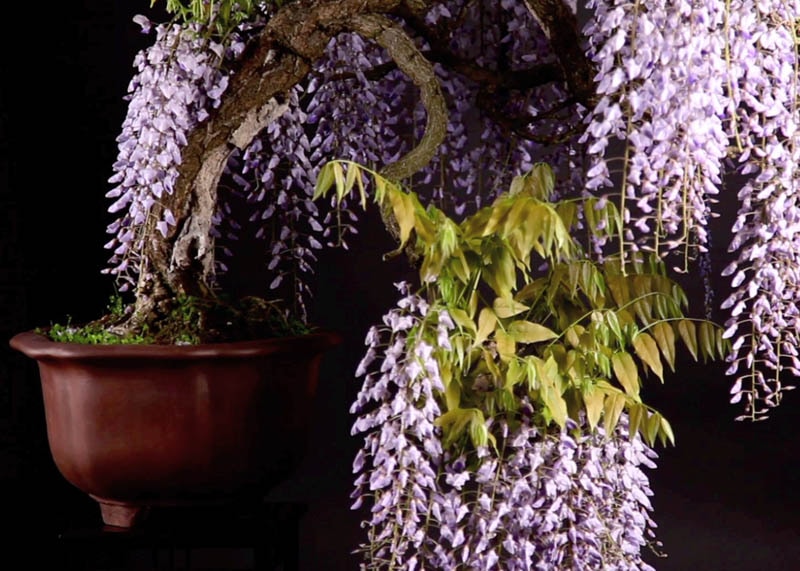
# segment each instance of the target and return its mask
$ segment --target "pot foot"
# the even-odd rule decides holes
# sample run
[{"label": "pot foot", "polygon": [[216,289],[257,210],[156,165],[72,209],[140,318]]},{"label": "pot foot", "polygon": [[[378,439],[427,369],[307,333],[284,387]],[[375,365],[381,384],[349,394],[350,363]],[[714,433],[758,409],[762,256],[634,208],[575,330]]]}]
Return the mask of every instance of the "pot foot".
[{"label": "pot foot", "polygon": [[102,519],[105,525],[120,528],[130,528],[144,519],[149,511],[148,506],[110,502],[96,499],[100,507]]}]

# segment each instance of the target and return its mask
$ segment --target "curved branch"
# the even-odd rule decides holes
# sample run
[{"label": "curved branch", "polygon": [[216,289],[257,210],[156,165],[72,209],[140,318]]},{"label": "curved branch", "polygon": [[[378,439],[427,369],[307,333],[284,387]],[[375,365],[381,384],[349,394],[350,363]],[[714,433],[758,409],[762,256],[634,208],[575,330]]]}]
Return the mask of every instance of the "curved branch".
[{"label": "curved branch", "polygon": [[[447,68],[480,85],[498,88],[525,90],[545,85],[557,81],[563,80],[560,67],[555,64],[547,63],[540,64],[526,69],[511,71],[503,71],[493,70],[476,64],[447,51],[439,49],[420,50],[421,55],[431,62],[443,64]],[[378,80],[398,68],[396,62],[390,61],[370,68],[363,74],[368,80]],[[352,72],[342,72],[330,77],[334,81],[344,81],[357,78],[356,74]]]},{"label": "curved branch", "polygon": [[[132,329],[156,320],[168,311],[171,298],[176,294],[211,296],[209,285],[212,277],[214,249],[213,238],[207,234],[217,203],[217,188],[228,159],[234,150],[248,145],[260,129],[278,116],[286,93],[309,73],[312,62],[322,56],[329,41],[361,14],[390,13],[404,6],[402,0],[297,0],[279,10],[242,57],[240,67],[233,73],[222,103],[207,120],[192,131],[184,148],[176,186],[172,194],[163,197],[163,202],[153,209],[146,231],[145,258],[139,278],[134,312],[124,327]],[[165,209],[172,211],[176,223],[164,237],[156,229],[155,224]],[[415,9],[424,0],[413,0]],[[253,128],[240,129],[243,124]]]},{"label": "curved branch", "polygon": [[375,15],[363,15],[352,20],[352,29],[364,37],[373,39],[381,46],[386,49],[389,55],[420,90],[420,97],[427,114],[427,119],[424,133],[417,145],[406,154],[393,163],[384,167],[381,174],[387,178],[398,181],[409,177],[423,168],[431,161],[445,137],[448,118],[446,103],[431,63],[423,57],[410,37],[397,25],[386,17]]},{"label": "curved branch", "polygon": [[[420,90],[420,98],[427,115],[424,133],[417,145],[406,154],[383,168],[381,174],[391,180],[400,181],[423,169],[432,159],[445,137],[448,120],[448,113],[445,99],[432,65],[420,52],[413,41],[404,30],[386,17],[373,15],[365,15],[354,19],[352,29],[361,35],[374,40],[385,49],[401,71],[405,73]],[[381,215],[385,226],[395,240],[400,241],[399,226],[391,208],[387,206],[381,209]],[[405,253],[414,266],[419,257],[410,241]]]}]

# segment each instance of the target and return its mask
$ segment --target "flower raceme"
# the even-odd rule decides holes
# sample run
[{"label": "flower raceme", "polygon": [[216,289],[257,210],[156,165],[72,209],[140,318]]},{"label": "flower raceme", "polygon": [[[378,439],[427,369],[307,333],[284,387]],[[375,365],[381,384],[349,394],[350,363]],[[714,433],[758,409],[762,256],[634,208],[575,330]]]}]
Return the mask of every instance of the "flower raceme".
[{"label": "flower raceme", "polygon": [[739,211],[731,230],[729,250],[735,257],[722,274],[731,277],[732,291],[720,308],[728,312],[725,337],[732,341],[727,373],[733,377],[731,402],[744,402],[745,413],[737,419],[763,420],[790,387],[783,383],[786,375],[800,376],[797,348],[800,334],[798,273],[800,266],[798,183],[798,62],[796,24],[800,15],[800,3],[795,1],[707,0],[669,3],[658,0],[594,0],[589,6],[592,15],[585,29],[589,54],[595,63],[598,104],[590,111],[583,141],[591,158],[585,186],[591,193],[617,194],[626,224],[619,232],[618,249],[632,252],[639,249],[654,250],[666,258],[680,251],[677,271],[686,271],[696,252],[701,253],[701,267],[707,267],[710,224],[715,205],[724,198],[723,186],[738,187]]},{"label": "flower raceme", "polygon": [[410,291],[409,283],[398,283],[401,299],[383,318],[383,326],[371,328],[366,338],[367,351],[356,373],[365,380],[350,411],[356,416],[352,434],[363,436],[363,444],[354,461],[353,509],[371,506],[365,522],[368,542],[361,545],[362,569],[434,569],[442,571],[477,569],[513,571],[556,568],[641,570],[652,569],[641,557],[642,547],[655,543],[650,484],[644,469],[655,468],[656,453],[638,435],[629,439],[628,415],[623,415],[614,432],[589,431],[571,421],[562,429],[546,431],[524,422],[513,429],[501,419],[492,429],[507,443],[500,451],[484,445],[467,457],[442,448],[441,428],[435,423],[441,412],[438,402],[444,389],[434,347],[425,339],[446,337],[456,326],[448,314]]},{"label": "flower raceme", "polygon": [[[119,217],[107,227],[112,237],[105,247],[113,252],[106,271],[117,277],[123,292],[135,284],[139,273],[144,245],[142,229],[162,195],[173,193],[177,178],[182,149],[191,130],[207,118],[210,111],[219,105],[228,82],[228,75],[220,68],[225,59],[236,59],[245,45],[234,35],[226,47],[198,35],[198,28],[163,24],[155,26],[144,17],[137,17],[144,33],[154,31],[156,37],[152,46],[136,55],[134,63],[137,72],[128,86],[128,111],[117,139],[119,152],[110,181],[114,186],[105,196],[115,199],[108,209]],[[159,231],[166,236],[169,227],[175,223],[173,213],[166,208],[157,224]]]}]

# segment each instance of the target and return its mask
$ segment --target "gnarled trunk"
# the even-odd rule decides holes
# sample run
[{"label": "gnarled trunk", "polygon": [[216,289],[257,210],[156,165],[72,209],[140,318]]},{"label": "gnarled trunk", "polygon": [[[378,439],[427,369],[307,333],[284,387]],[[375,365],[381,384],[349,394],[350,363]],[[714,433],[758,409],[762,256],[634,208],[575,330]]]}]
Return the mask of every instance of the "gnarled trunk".
[{"label": "gnarled trunk", "polygon": [[[182,161],[175,190],[154,207],[145,230],[144,258],[137,286],[134,310],[115,330],[122,333],[140,330],[157,322],[169,312],[178,296],[214,297],[210,287],[214,267],[214,239],[210,232],[217,205],[217,188],[227,162],[234,150],[246,148],[261,131],[285,111],[288,91],[308,75],[313,63],[323,56],[327,44],[341,32],[354,31],[377,42],[386,49],[397,65],[420,88],[421,98],[427,112],[426,132],[417,146],[393,164],[385,166],[383,173],[389,178],[401,180],[420,170],[432,159],[446,132],[447,108],[431,64],[417,49],[413,41],[400,26],[386,16],[404,16],[418,32],[425,12],[435,3],[425,0],[299,0],[283,7],[274,15],[241,57],[219,108],[189,135],[187,144],[182,150]],[[544,18],[555,30],[561,17],[566,27],[575,27],[569,10],[554,10],[563,0],[549,0],[541,4],[548,9]],[[155,226],[165,208],[172,212],[175,222],[163,236]],[[397,227],[390,214],[384,213],[384,221],[390,232]],[[575,64],[585,71],[589,66],[585,59]]]}]

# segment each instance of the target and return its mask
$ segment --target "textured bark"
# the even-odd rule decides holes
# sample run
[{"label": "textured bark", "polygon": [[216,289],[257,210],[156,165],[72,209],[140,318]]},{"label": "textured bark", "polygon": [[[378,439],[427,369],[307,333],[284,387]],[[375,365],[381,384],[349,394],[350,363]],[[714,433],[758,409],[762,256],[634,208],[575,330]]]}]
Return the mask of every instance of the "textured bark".
[{"label": "textured bark", "polygon": [[[405,18],[419,22],[433,2],[426,0],[298,0],[284,6],[273,16],[259,36],[247,49],[233,75],[220,107],[202,124],[191,133],[184,149],[175,191],[155,207],[146,230],[145,259],[139,279],[134,313],[117,329],[122,332],[140,329],[142,325],[155,323],[169,311],[178,295],[213,296],[209,286],[213,277],[214,242],[209,233],[217,202],[217,188],[225,166],[232,152],[247,147],[262,129],[286,110],[285,102],[288,92],[310,72],[313,62],[321,57],[332,38],[344,31],[354,31],[374,40],[387,49],[397,65],[418,87],[428,115],[426,130],[418,145],[394,164],[385,166],[383,175],[399,181],[422,169],[433,157],[446,132],[447,114],[445,102],[431,64],[420,53],[413,42],[389,16]],[[590,67],[579,47],[574,16],[560,0],[525,0],[550,37],[559,54],[566,84],[582,97],[589,98],[591,80]],[[176,222],[164,237],[156,229],[155,222],[161,219],[162,209],[170,209]],[[396,230],[396,222],[385,212],[384,221],[390,231]]]},{"label": "textured bark", "polygon": [[[270,20],[258,39],[241,58],[241,65],[234,73],[221,105],[212,116],[189,135],[187,146],[182,151],[182,162],[175,190],[153,212],[147,228],[145,251],[146,262],[139,277],[134,313],[118,330],[138,330],[142,325],[156,322],[167,313],[177,295],[209,296],[214,256],[214,242],[208,232],[216,206],[218,184],[227,161],[234,149],[246,147],[268,123],[278,117],[287,92],[307,75],[313,62],[322,56],[327,45],[334,36],[349,29],[357,17],[374,14],[390,14],[404,10],[417,12],[425,8],[425,2],[414,0],[405,6],[400,0],[300,0],[284,7]],[[177,222],[164,237],[155,229],[155,222],[161,218],[162,209],[169,209]]]},{"label": "textured bark", "polygon": [[427,121],[423,136],[416,146],[405,155],[383,169],[382,174],[388,179],[401,180],[409,177],[426,166],[434,156],[446,133],[448,115],[445,100],[431,63],[423,57],[416,47],[414,42],[401,28],[386,17],[374,15],[364,15],[354,19],[352,23],[353,30],[365,37],[373,39],[388,52],[389,56],[398,64],[398,68],[406,74],[420,90],[420,99],[427,112]]},{"label": "textured bark", "polygon": [[[367,38],[373,39],[385,49],[401,70],[413,81],[420,91],[420,99],[427,112],[426,126],[422,137],[416,146],[395,162],[384,167],[381,174],[389,179],[398,181],[408,178],[425,167],[432,159],[445,137],[448,118],[447,106],[432,64],[421,55],[412,39],[398,26],[386,17],[373,15],[365,15],[354,19],[352,26],[354,31]],[[391,207],[381,208],[381,214],[384,225],[395,240],[400,241],[400,231]],[[417,254],[411,245],[405,249],[412,264],[416,263]]]}]

